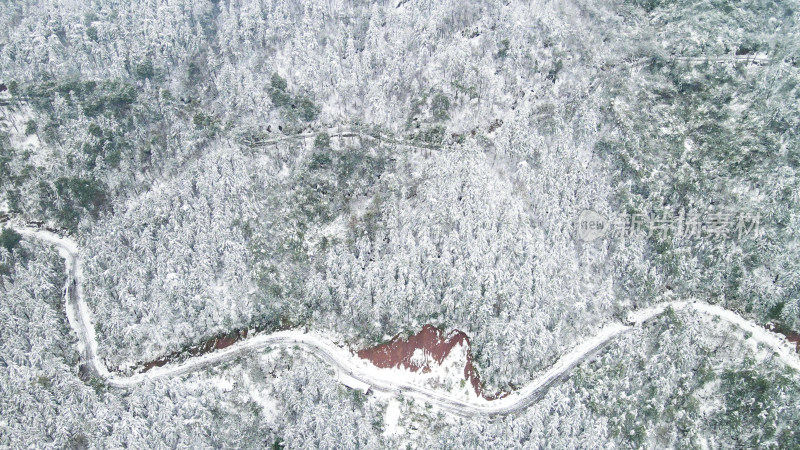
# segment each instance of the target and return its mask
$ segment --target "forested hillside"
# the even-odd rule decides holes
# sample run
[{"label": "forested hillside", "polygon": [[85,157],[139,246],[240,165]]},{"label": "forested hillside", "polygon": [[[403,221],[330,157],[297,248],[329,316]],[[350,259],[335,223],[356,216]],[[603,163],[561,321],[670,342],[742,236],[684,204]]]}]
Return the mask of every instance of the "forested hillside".
[{"label": "forested hillside", "polygon": [[[786,333],[800,330],[799,178],[800,150],[800,39],[797,2],[645,0],[563,1],[300,1],[174,0],[151,2],[20,0],[0,7],[0,218],[39,223],[73,237],[80,244],[83,288],[102,358],[110,370],[130,374],[143,364],[237,330],[314,330],[351,349],[366,348],[428,324],[468,334],[475,366],[488,392],[514,392],[606,325],[625,321],[628,313],[668,299],[699,299]],[[231,446],[241,437],[247,446],[329,447],[434,446],[632,447],[796,445],[798,376],[739,334],[705,318],[672,313],[612,344],[517,419],[456,419],[411,401],[367,396],[340,386],[325,364],[299,352],[262,355],[198,373],[118,392],[80,370],[79,348],[63,312],[64,266],[52,249],[12,234],[10,224],[0,237],[4,379],[2,444],[69,446]],[[582,239],[575,220],[590,209],[616,227],[596,240]],[[44,411],[40,422],[26,422],[34,411]],[[84,423],[88,417],[103,418],[104,426]]]}]

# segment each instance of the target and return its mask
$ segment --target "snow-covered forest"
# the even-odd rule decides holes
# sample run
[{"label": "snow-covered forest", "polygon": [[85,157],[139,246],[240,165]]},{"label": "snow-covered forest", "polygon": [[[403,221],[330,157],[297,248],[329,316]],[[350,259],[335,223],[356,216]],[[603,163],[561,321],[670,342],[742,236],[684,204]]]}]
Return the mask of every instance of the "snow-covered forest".
[{"label": "snow-covered forest", "polygon": [[[129,374],[151,361],[237,330],[308,330],[355,350],[431,325],[466,333],[481,381],[489,392],[512,392],[535,379],[563,355],[608,324],[624,322],[628,313],[671,299],[699,299],[786,334],[800,330],[799,170],[800,166],[800,39],[797,2],[648,0],[458,1],[399,0],[394,2],[185,0],[145,1],[18,0],[0,7],[0,218],[39,223],[72,237],[80,246],[83,291],[97,337],[99,356],[110,370]],[[82,368],[80,350],[64,309],[64,260],[49,246],[15,235],[10,224],[0,235],[0,365],[0,447],[275,447],[280,448],[483,447],[800,447],[800,377],[739,330],[707,317],[672,311],[614,341],[518,416],[458,419],[411,398],[370,395],[343,386],[326,363],[293,348],[259,353],[191,374],[118,390]],[[687,234],[656,221],[692,213],[706,224],[734,214],[758,218],[755,232]],[[644,217],[635,231],[587,241],[576,235],[576,218],[587,209],[605,217]]]}]

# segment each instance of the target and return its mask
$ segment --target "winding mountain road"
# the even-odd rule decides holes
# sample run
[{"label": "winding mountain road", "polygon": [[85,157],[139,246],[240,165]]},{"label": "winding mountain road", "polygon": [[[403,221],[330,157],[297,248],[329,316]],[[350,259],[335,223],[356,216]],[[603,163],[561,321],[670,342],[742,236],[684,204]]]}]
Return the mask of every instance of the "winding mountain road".
[{"label": "winding mountain road", "polygon": [[676,309],[689,309],[727,321],[750,333],[752,339],[771,348],[786,365],[800,372],[800,358],[791,345],[781,335],[773,333],[733,312],[717,306],[699,302],[676,301],[664,303],[629,314],[627,323],[610,324],[563,356],[551,367],[526,386],[500,399],[490,401],[482,399],[465,401],[445,393],[396,379],[322,336],[298,331],[284,331],[251,337],[223,349],[192,358],[182,363],[153,368],[149,372],[126,376],[110,373],[97,353],[97,343],[89,311],[83,296],[80,251],[75,241],[51,232],[29,227],[22,224],[11,224],[13,228],[26,238],[44,241],[56,247],[65,261],[67,276],[64,291],[68,321],[79,340],[79,350],[86,365],[98,376],[102,377],[110,386],[124,388],[151,380],[182,375],[238,358],[252,352],[269,347],[296,347],[315,355],[333,368],[339,380],[354,379],[375,391],[392,395],[400,394],[426,402],[454,415],[465,417],[500,415],[518,413],[542,398],[549,388],[566,379],[574,367],[591,358],[617,337],[632,330],[662,313],[669,307]]}]

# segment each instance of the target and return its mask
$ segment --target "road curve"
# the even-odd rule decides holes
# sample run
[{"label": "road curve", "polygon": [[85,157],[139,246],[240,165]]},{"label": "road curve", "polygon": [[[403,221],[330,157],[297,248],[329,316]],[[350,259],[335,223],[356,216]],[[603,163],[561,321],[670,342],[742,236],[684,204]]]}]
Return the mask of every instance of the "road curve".
[{"label": "road curve", "polygon": [[147,372],[128,376],[110,373],[97,353],[97,343],[89,311],[83,296],[80,253],[77,243],[69,238],[11,221],[11,226],[23,236],[47,242],[56,247],[65,261],[67,276],[64,291],[68,322],[78,337],[81,356],[89,369],[102,378],[111,386],[121,389],[152,380],[183,375],[244,356],[249,353],[269,347],[286,347],[299,348],[318,357],[335,370],[340,381],[348,377],[369,386],[375,392],[413,397],[454,415],[465,417],[503,415],[518,413],[543,398],[549,388],[566,379],[575,367],[594,356],[617,337],[660,315],[669,307],[676,309],[689,309],[733,323],[751,335],[751,339],[770,347],[788,367],[800,372],[800,358],[791,345],[782,335],[773,333],[733,312],[717,306],[695,301],[676,301],[663,303],[629,314],[625,324],[619,323],[607,325],[594,336],[575,347],[529,384],[505,397],[495,400],[476,399],[467,401],[456,398],[446,393],[392,378],[388,371],[377,370],[371,363],[361,359],[348,350],[317,334],[291,330],[253,336],[226,348],[191,358],[182,363],[153,368]]}]

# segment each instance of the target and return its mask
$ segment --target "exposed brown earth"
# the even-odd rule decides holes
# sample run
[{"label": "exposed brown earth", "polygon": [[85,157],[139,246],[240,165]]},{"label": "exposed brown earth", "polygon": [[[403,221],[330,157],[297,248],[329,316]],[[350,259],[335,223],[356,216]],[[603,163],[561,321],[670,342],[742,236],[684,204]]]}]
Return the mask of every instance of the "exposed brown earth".
[{"label": "exposed brown earth", "polygon": [[780,325],[768,324],[766,327],[768,330],[776,332],[784,335],[787,340],[795,345],[795,351],[800,353],[800,333],[799,333],[788,328]]},{"label": "exposed brown earth", "polygon": [[[358,351],[358,356],[369,361],[379,368],[404,368],[416,372],[421,370],[424,374],[431,371],[430,364],[434,361],[439,365],[449,355],[453,348],[460,344],[467,348],[467,359],[464,369],[464,379],[470,383],[477,395],[489,400],[505,397],[509,393],[487,394],[483,389],[482,384],[473,366],[469,338],[466,334],[458,330],[454,330],[447,336],[439,329],[431,325],[425,325],[419,332],[404,339],[398,334],[386,343]],[[412,357],[416,349],[423,349],[428,357],[421,366],[412,362]]]},{"label": "exposed brown earth", "polygon": [[790,332],[786,334],[786,339],[791,342],[795,344],[795,350],[800,353],[800,334],[794,332]]},{"label": "exposed brown earth", "polygon": [[[421,330],[405,339],[399,334],[393,337],[389,342],[357,351],[359,358],[368,360],[378,368],[402,368],[416,372],[421,370],[424,374],[431,371],[431,363],[441,364],[456,345],[465,345],[467,358],[464,369],[464,379],[470,383],[477,395],[488,400],[492,400],[508,396],[508,391],[489,394],[484,391],[481,380],[473,366],[469,336],[458,330],[451,331],[446,337],[442,330],[428,324],[423,326]],[[226,348],[248,337],[248,329],[242,329],[206,340],[202,343],[166,355],[156,360],[138,363],[133,369],[133,373],[146,372],[154,368]],[[784,334],[787,340],[795,344],[795,350],[800,353],[800,334],[793,331],[777,328],[773,325],[766,328]],[[411,361],[416,349],[423,349],[428,359],[420,366]]]},{"label": "exposed brown earth", "polygon": [[[470,383],[477,395],[489,400],[493,400],[507,396],[509,392],[501,392],[494,394],[487,394],[483,389],[481,381],[473,366],[469,337],[458,329],[445,336],[443,331],[431,325],[425,325],[419,332],[404,339],[398,334],[387,343],[358,351],[358,356],[371,362],[376,366],[382,368],[403,368],[413,371],[431,372],[431,363],[441,364],[454,348],[459,345],[465,345],[467,358],[464,369],[464,379]],[[219,336],[177,352],[170,353],[158,359],[137,364],[133,372],[146,372],[154,368],[228,347],[248,336],[248,329],[235,331],[223,336]],[[412,357],[416,349],[423,349],[428,359],[420,366],[412,362]]]},{"label": "exposed brown earth", "polygon": [[166,364],[184,358],[197,356],[211,352],[218,349],[223,349],[247,337],[248,333],[247,329],[233,331],[223,336],[219,336],[208,340],[200,344],[192,346],[184,350],[166,355],[156,360],[138,364],[134,372],[146,372],[152,368],[164,366]]}]

